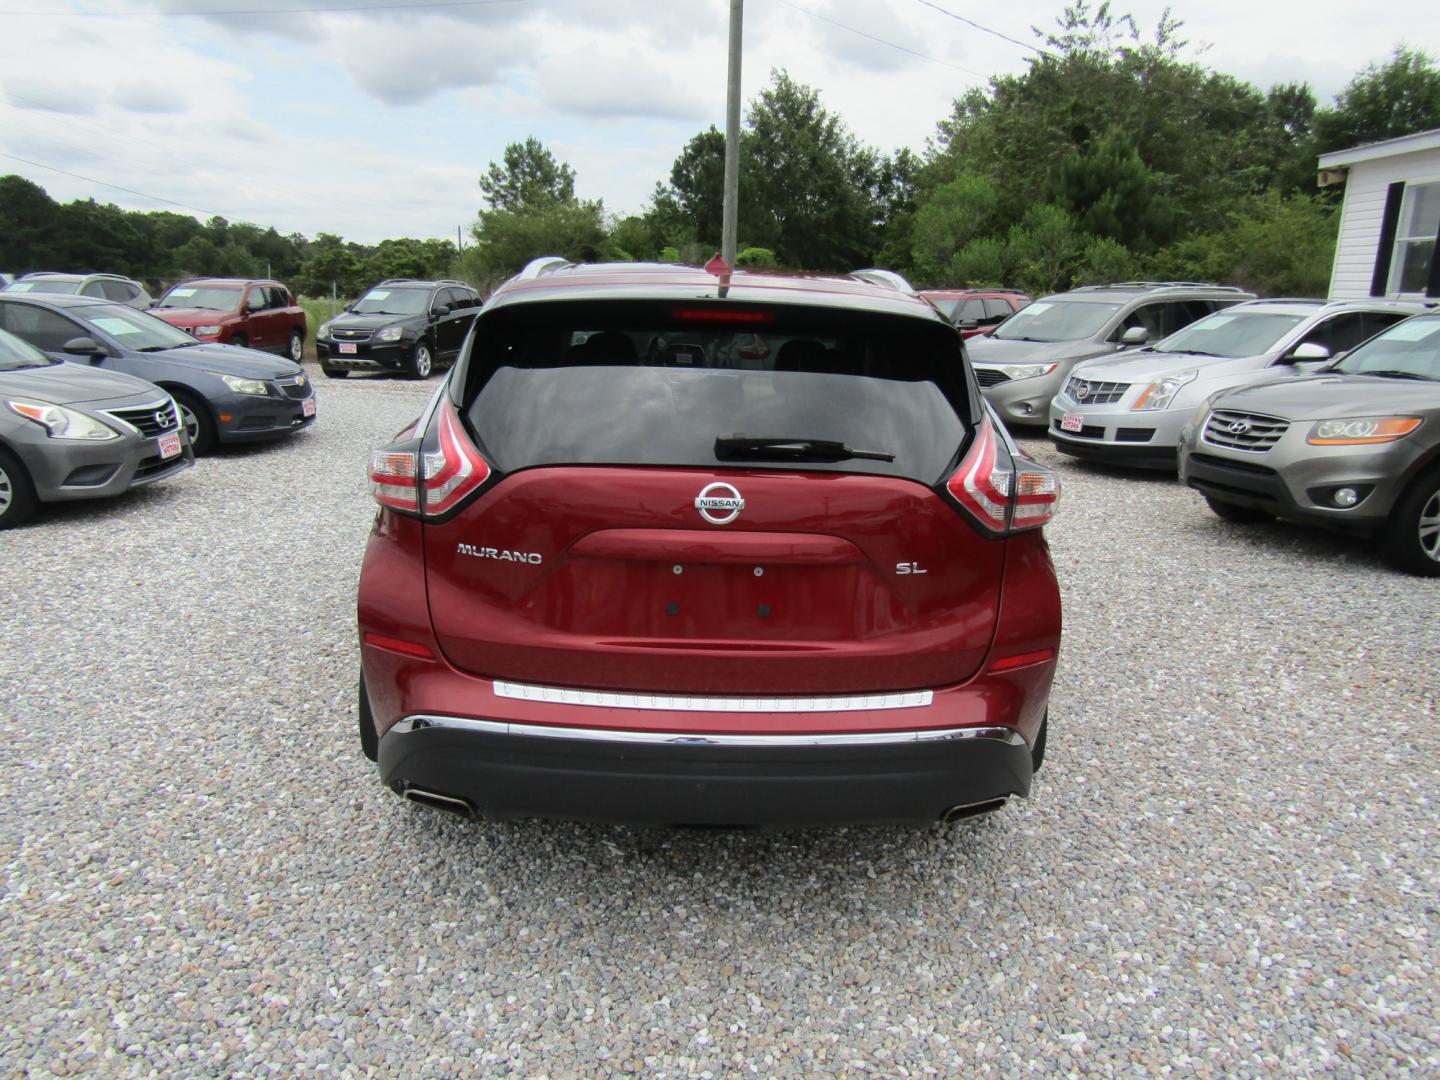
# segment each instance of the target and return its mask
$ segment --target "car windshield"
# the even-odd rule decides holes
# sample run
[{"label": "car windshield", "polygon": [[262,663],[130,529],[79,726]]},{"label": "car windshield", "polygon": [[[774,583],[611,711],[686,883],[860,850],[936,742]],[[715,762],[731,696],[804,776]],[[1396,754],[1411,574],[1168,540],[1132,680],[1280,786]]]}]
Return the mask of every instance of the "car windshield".
[{"label": "car windshield", "polygon": [[229,286],[211,285],[182,285],[171,289],[155,306],[162,308],[203,308],[224,311],[234,311],[238,310],[243,289],[238,285]]},{"label": "car windshield", "polygon": [[1410,319],[1394,325],[1358,347],[1331,369],[1349,374],[1367,374],[1391,377],[1440,381],[1440,317],[1427,316]]},{"label": "car windshield", "polygon": [[681,467],[791,468],[872,473],[937,483],[966,435],[972,405],[957,337],[940,323],[829,309],[758,309],[739,312],[739,326],[711,322],[711,309],[675,313],[671,305],[621,301],[608,304],[532,304],[504,310],[480,326],[465,376],[467,411],[484,449],[503,472],[540,465],[663,465]]},{"label": "car windshield", "polygon": [[1307,316],[1303,313],[1236,312],[1232,310],[1208,316],[1156,343],[1154,352],[1190,353],[1221,358],[1234,358],[1256,356],[1267,352]]},{"label": "car windshield", "polygon": [[13,282],[3,291],[12,292],[30,292],[68,294],[74,294],[81,283],[77,280],[53,279],[38,279]]},{"label": "car windshield", "polygon": [[1100,330],[1122,305],[1115,303],[1084,301],[1042,300],[1030,304],[1008,318],[991,335],[999,339],[1050,342],[1070,341],[1088,337]]},{"label": "car windshield", "polygon": [[69,313],[92,329],[98,331],[130,350],[152,352],[172,348],[195,345],[196,341],[192,336],[145,312],[117,304],[104,304],[70,308]]},{"label": "car windshield", "polygon": [[360,298],[351,309],[355,314],[389,314],[406,315],[421,314],[428,311],[429,289],[399,288],[373,288]]},{"label": "car windshield", "polygon": [[4,330],[0,330],[0,371],[8,371],[49,366],[59,362],[52,360],[37,348]]}]

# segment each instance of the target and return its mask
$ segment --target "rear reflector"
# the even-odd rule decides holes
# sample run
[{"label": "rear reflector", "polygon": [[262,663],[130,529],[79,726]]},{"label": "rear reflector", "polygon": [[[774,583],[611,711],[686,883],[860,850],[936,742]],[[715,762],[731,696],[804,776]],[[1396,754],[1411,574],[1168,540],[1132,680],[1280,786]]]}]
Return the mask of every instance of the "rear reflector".
[{"label": "rear reflector", "polygon": [[999,672],[1021,668],[1053,660],[1055,653],[1052,648],[1000,658],[992,662],[989,667],[990,672]]},{"label": "rear reflector", "polygon": [[435,659],[435,655],[432,649],[423,644],[373,633],[367,632],[362,636],[364,644],[395,653],[422,659],[431,660]]}]

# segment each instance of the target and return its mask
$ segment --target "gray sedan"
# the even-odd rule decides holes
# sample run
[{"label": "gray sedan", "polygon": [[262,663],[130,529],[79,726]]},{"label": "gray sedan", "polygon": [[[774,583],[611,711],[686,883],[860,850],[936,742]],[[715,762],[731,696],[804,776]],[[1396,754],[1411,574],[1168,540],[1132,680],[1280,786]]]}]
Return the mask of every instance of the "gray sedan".
[{"label": "gray sedan", "polygon": [[1225,392],[1198,408],[1181,436],[1180,479],[1201,492],[1217,515],[1236,524],[1280,517],[1379,537],[1382,556],[1395,567],[1416,574],[1440,577],[1440,311],[1398,322],[1321,373]]},{"label": "gray sedan", "polygon": [[175,402],[156,386],[124,374],[99,371],[53,360],[15,336],[0,330],[0,530],[21,524],[33,514],[38,503],[106,497],[174,475],[194,462]]}]

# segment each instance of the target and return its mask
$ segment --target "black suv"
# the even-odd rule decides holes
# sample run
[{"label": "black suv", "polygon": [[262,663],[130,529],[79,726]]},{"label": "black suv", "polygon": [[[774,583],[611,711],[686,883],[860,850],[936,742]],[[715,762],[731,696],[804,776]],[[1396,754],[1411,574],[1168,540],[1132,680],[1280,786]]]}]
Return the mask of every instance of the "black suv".
[{"label": "black suv", "polygon": [[437,362],[451,362],[457,357],[481,301],[476,290],[460,281],[447,280],[388,279],[370,288],[341,315],[322,324],[316,334],[316,353],[323,374],[333,378],[344,377],[354,370],[398,371],[420,379],[428,378]]}]

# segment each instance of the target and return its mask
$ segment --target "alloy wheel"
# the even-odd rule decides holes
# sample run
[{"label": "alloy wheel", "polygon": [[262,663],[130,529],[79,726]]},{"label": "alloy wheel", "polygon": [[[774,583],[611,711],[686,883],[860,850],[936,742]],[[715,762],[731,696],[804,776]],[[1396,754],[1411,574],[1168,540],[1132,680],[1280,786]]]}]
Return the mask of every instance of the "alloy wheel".
[{"label": "alloy wheel", "polygon": [[9,474],[1,464],[0,467],[0,515],[4,514],[14,500],[14,485]]},{"label": "alloy wheel", "polygon": [[1430,496],[1421,509],[1418,519],[1418,540],[1422,553],[1432,561],[1440,562],[1440,489],[1436,489]]},{"label": "alloy wheel", "polygon": [[200,422],[194,411],[189,405],[178,402],[183,422],[190,445],[194,446],[201,433]]}]

